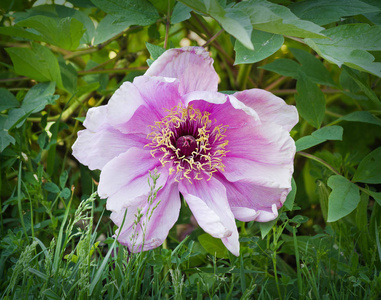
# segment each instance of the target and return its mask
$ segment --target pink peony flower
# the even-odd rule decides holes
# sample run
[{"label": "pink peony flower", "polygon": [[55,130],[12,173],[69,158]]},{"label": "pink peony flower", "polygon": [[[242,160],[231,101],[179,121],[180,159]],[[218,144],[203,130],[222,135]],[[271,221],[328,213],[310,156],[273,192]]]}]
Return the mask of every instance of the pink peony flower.
[{"label": "pink peony flower", "polygon": [[[296,107],[287,105],[283,100],[264,90],[252,89],[228,95],[217,92],[218,76],[212,65],[213,61],[205,50],[199,46],[168,50],[153,63],[144,75],[134,79],[133,83],[125,82],[113,95],[107,105],[89,109],[84,124],[86,129],[78,133],[78,138],[73,147],[73,155],[83,164],[92,169],[101,169],[98,191],[101,198],[107,198],[107,209],[112,211],[111,219],[120,228],[127,208],[125,224],[120,230],[119,242],[128,246],[131,251],[145,251],[161,245],[178,218],[181,203],[179,192],[182,194],[198,223],[206,232],[221,240],[234,255],[239,256],[239,236],[234,220],[266,222],[275,219],[291,188],[295,143],[288,133],[299,120]],[[160,174],[157,185],[162,187],[153,203],[149,204],[147,200],[150,190],[147,180],[149,172],[156,169]],[[139,212],[141,219],[135,219]]]}]

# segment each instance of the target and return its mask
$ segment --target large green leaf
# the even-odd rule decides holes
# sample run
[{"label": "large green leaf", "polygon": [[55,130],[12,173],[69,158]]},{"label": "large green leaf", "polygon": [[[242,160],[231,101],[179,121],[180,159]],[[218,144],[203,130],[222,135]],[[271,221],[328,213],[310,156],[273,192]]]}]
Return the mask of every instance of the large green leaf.
[{"label": "large green leaf", "polygon": [[70,93],[73,94],[75,93],[77,89],[77,85],[78,77],[77,72],[73,66],[69,63],[65,63],[67,62],[61,57],[60,58],[59,56],[58,61],[60,67],[62,82],[64,89]]},{"label": "large green leaf", "polygon": [[78,48],[81,39],[84,32],[83,25],[79,20],[73,19],[69,17],[61,19],[57,19],[45,16],[34,16],[17,23],[18,26],[22,26],[31,28],[35,30],[41,34],[46,42],[68,50],[74,50]]},{"label": "large green leaf", "polygon": [[362,75],[361,77],[359,74],[360,72],[356,70],[352,70],[351,68],[344,66],[343,65],[343,70],[345,70],[345,71],[366,95],[367,97],[377,104],[379,104],[380,101],[376,94],[371,88],[368,83],[364,80]]},{"label": "large green leaf", "polygon": [[359,188],[354,184],[344,177],[339,175],[332,175],[328,180],[328,185],[332,190],[332,191],[329,197],[328,210],[328,215],[327,222],[334,222],[344,217],[353,211],[357,206],[360,201],[360,197]]},{"label": "large green leaf", "polygon": [[308,20],[316,24],[321,25],[325,25],[330,23],[339,21],[342,17],[351,16],[368,13],[380,12],[380,9],[374,6],[370,5],[358,0],[318,0],[320,1],[312,0],[308,0],[291,4],[289,7],[293,13],[304,20]]},{"label": "large green leaf", "polygon": [[227,32],[233,36],[238,40],[246,47],[254,51],[254,48],[251,39],[252,25],[251,27],[250,19],[246,12],[240,9],[237,9],[236,7],[224,9],[221,5],[218,0],[178,0],[185,4],[194,10],[205,14],[215,19],[222,27]]},{"label": "large green leaf", "polygon": [[296,15],[295,15],[286,7],[262,0],[250,0],[238,3],[234,8],[238,8],[249,15],[253,28],[267,32],[305,38],[307,37],[312,38],[324,37],[324,34],[320,33],[325,29],[309,21],[299,19]]},{"label": "large green leaf", "polygon": [[205,250],[212,255],[214,255],[219,258],[226,258],[228,257],[228,253],[227,249],[222,242],[221,239],[217,239],[206,233],[199,236],[198,239],[200,243]]},{"label": "large green leaf", "polygon": [[0,88],[0,112],[7,109],[12,108],[19,106],[19,102],[15,96],[5,88]]},{"label": "large green leaf", "polygon": [[377,184],[381,183],[381,147],[380,147],[368,154],[360,163],[354,175],[353,180],[355,182],[360,182],[372,184]]},{"label": "large green leaf", "polygon": [[47,104],[52,104],[58,99],[59,95],[54,95],[55,89],[55,82],[46,82],[42,83],[36,85],[31,88],[25,96],[21,106],[25,112],[30,113],[28,114],[38,112],[44,109]]},{"label": "large green leaf", "polygon": [[114,36],[120,33],[134,23],[129,21],[114,23],[118,20],[119,16],[109,15],[111,14],[107,15],[101,20],[96,28],[94,40],[94,44],[96,45],[104,42],[108,40]]},{"label": "large green leaf", "polygon": [[266,65],[259,67],[261,68],[278,73],[284,76],[288,76],[297,79],[301,76],[306,77],[310,80],[315,83],[320,84],[331,86],[335,86],[335,85],[330,74],[321,61],[311,54],[303,50],[290,48],[291,51],[297,60],[299,61],[301,65],[297,64],[295,61],[288,59],[277,59],[270,63]]},{"label": "large green leaf", "polygon": [[343,128],[339,126],[335,125],[333,126],[327,126],[315,131],[310,135],[309,136],[305,136],[296,141],[296,151],[301,151],[309,148],[324,142],[328,140],[342,140],[343,130]]},{"label": "large green leaf", "polygon": [[381,62],[374,62],[374,56],[366,51],[379,51],[381,48],[381,26],[371,26],[367,24],[347,24],[328,29],[322,32],[329,38],[327,39],[308,38],[304,41],[321,56],[327,60],[340,66],[344,64],[356,69],[363,71],[366,71],[375,75],[381,77]]},{"label": "large green leaf", "polygon": [[7,129],[3,128],[0,127],[0,152],[2,152],[10,143],[15,144],[15,139],[9,134]]},{"label": "large green leaf", "polygon": [[139,25],[144,26],[152,24],[158,20],[159,15],[156,9],[149,1],[145,0],[126,0],[122,1],[112,0],[91,0],[96,6],[105,12],[112,15],[119,16],[120,22],[124,23],[128,21],[132,25]]},{"label": "large green leaf", "polygon": [[235,64],[255,63],[264,59],[276,52],[283,45],[284,39],[283,37],[284,36],[257,30],[253,30],[251,37],[251,41],[254,47],[254,50],[251,50],[245,47],[240,41],[236,40],[235,44],[234,49],[236,53]]},{"label": "large green leaf", "polygon": [[13,63],[15,72],[20,75],[24,75],[41,82],[52,81],[56,82],[59,87],[62,88],[62,81],[59,67],[57,59],[54,55],[48,48],[38,44],[32,42],[32,48],[17,48],[17,47],[5,49],[10,56]]},{"label": "large green leaf", "polygon": [[325,99],[324,95],[318,86],[306,77],[301,74],[298,75],[297,86],[296,84],[298,94],[295,95],[296,103],[297,108],[300,115],[311,125],[316,128],[319,128],[324,118],[325,114]]},{"label": "large green leaf", "polygon": [[173,11],[171,15],[171,24],[176,24],[184,21],[190,18],[191,16],[190,12],[193,10],[189,7],[180,2],[177,2],[174,7]]},{"label": "large green leaf", "polygon": [[360,122],[372,124],[376,125],[381,126],[381,120],[375,117],[374,115],[367,111],[358,111],[354,112],[339,118],[338,120],[342,120],[354,122]]},{"label": "large green leaf", "polygon": [[263,66],[259,67],[261,68],[270,71],[275,72],[283,76],[295,78],[299,77],[298,76],[298,70],[300,70],[300,66],[297,62],[293,61],[294,60],[279,58],[281,59],[276,59],[272,62]]},{"label": "large green leaf", "polygon": [[4,35],[16,37],[35,41],[39,41],[48,42],[44,37],[38,34],[33,33],[21,27],[14,26],[12,27],[0,27],[0,35]]},{"label": "large green leaf", "polygon": [[291,51],[295,58],[299,61],[301,65],[301,69],[308,78],[315,83],[320,84],[331,86],[335,86],[335,85],[330,74],[321,61],[313,55],[303,50],[299,49],[290,48]]},{"label": "large green leaf", "polygon": [[[83,44],[90,43],[93,37],[94,37],[95,29],[93,21],[83,12],[79,10],[62,5],[39,5],[27,10],[24,12],[17,12],[13,14],[15,21],[16,25],[20,22],[31,17],[39,16],[37,17],[43,16],[48,17],[54,19],[58,22],[65,18],[70,18],[75,19],[82,23],[85,31],[79,43]],[[28,37],[28,39],[45,41],[43,35],[37,35],[37,37],[32,38]],[[20,36],[16,34],[19,32],[14,32],[13,36]],[[9,29],[14,28],[19,28],[16,26],[14,27],[9,27]]]}]

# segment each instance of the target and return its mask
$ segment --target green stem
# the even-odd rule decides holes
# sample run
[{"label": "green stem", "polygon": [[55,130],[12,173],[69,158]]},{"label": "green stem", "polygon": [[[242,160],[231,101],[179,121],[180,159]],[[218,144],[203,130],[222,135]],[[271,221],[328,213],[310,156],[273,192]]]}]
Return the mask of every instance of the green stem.
[{"label": "green stem", "polygon": [[276,232],[276,226],[273,226],[273,232],[274,250],[272,255],[272,259],[274,271],[274,275],[277,289],[279,297],[280,300],[282,300],[282,295],[280,289],[277,273],[276,260],[277,252],[276,254],[277,246],[277,242],[278,238]]},{"label": "green stem", "polygon": [[252,66],[252,64],[243,64],[239,66],[239,70],[237,78],[236,86],[241,90],[247,89],[246,88],[249,76]]},{"label": "green stem", "polygon": [[21,198],[21,183],[22,179],[21,177],[22,167],[22,163],[21,152],[20,155],[20,159],[18,175],[17,190],[18,209],[19,213],[20,219],[25,236],[27,241],[28,241],[28,237],[27,232],[24,221],[22,209]]},{"label": "green stem", "polygon": [[295,252],[296,261],[297,271],[297,279],[298,283],[299,295],[302,295],[303,293],[303,286],[301,272],[299,254],[298,245],[296,235],[296,228],[297,227],[293,226],[293,236]]},{"label": "green stem", "polygon": [[323,165],[334,173],[338,175],[341,175],[338,171],[326,162],[323,160],[313,155],[300,151],[296,153],[297,154],[313,160],[318,162]]},{"label": "green stem", "polygon": [[121,68],[105,69],[97,70],[93,69],[91,70],[77,71],[78,75],[100,74],[119,73],[124,73],[129,71],[140,70],[146,70],[149,68],[145,66],[140,66],[142,67],[137,67]]}]

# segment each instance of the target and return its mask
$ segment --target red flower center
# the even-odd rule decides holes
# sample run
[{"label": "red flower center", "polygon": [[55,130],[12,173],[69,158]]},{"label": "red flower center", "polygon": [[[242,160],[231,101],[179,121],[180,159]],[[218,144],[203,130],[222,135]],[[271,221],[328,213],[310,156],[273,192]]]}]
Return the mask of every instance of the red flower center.
[{"label": "red flower center", "polygon": [[176,146],[184,156],[190,156],[195,149],[196,149],[197,145],[196,139],[193,136],[189,135],[185,135],[179,137],[176,142]]}]

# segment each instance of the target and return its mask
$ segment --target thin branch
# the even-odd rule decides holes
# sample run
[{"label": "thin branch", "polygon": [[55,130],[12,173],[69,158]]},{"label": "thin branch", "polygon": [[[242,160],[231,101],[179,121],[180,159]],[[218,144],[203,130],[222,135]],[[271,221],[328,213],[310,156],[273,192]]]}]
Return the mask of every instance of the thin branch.
[{"label": "thin branch", "polygon": [[167,13],[166,28],[164,44],[164,48],[167,49],[168,40],[170,24],[170,0],[168,0],[168,9]]},{"label": "thin branch", "polygon": [[323,165],[334,173],[338,175],[341,175],[337,170],[325,161],[322,159],[315,156],[311,154],[300,151],[295,153],[297,154],[304,157],[311,159],[318,162]]},{"label": "thin branch", "polygon": [[210,44],[220,35],[224,32],[224,29],[222,29],[214,35],[201,46],[204,47],[204,48],[208,46]]}]

